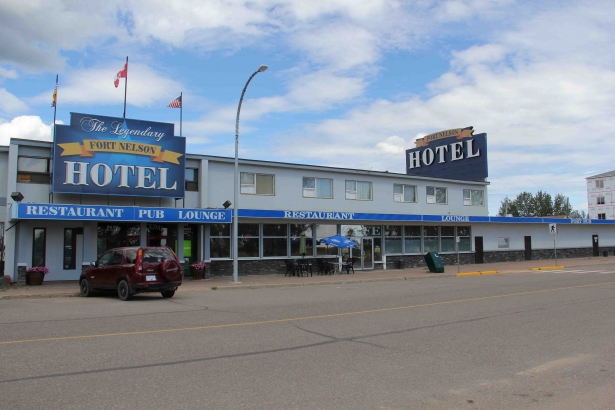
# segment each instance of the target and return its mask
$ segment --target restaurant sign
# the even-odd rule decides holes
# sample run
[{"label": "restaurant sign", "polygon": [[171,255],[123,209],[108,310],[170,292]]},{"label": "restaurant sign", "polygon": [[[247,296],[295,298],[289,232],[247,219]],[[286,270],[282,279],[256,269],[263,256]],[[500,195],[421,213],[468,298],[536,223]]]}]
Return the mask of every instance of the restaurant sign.
[{"label": "restaurant sign", "polygon": [[473,126],[464,128],[453,129],[430,134],[415,141],[416,148],[406,150],[406,174],[411,175],[417,175],[429,177],[463,180],[481,180],[488,177],[486,133],[473,135]]},{"label": "restaurant sign", "polygon": [[185,148],[185,137],[174,137],[174,124],[85,114],[71,113],[71,125],[55,125],[53,165],[53,192],[64,193],[164,197],[184,198]]}]

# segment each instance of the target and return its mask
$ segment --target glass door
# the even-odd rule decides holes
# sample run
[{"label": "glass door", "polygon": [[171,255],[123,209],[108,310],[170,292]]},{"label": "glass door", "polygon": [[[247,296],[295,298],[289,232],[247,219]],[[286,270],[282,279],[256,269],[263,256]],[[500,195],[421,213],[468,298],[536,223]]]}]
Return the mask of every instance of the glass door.
[{"label": "glass door", "polygon": [[373,238],[369,238],[363,237],[362,240],[362,249],[361,268],[365,270],[374,269],[374,261],[373,254],[374,256],[373,247]]}]

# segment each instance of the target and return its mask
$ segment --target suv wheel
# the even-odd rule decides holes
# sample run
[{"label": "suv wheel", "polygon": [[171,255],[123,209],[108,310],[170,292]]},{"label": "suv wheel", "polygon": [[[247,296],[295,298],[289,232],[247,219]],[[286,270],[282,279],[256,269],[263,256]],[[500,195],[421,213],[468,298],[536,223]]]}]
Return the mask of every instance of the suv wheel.
[{"label": "suv wheel", "polygon": [[163,298],[170,298],[174,296],[175,292],[174,290],[169,290],[171,291],[162,291],[161,294]]},{"label": "suv wheel", "polygon": [[130,291],[130,287],[128,283],[125,279],[122,279],[118,284],[117,290],[118,294],[118,297],[123,301],[127,301],[131,299],[132,295]]},{"label": "suv wheel", "polygon": [[88,279],[84,278],[80,281],[80,296],[85,297],[89,297],[93,294],[92,293],[91,287],[89,282]]}]

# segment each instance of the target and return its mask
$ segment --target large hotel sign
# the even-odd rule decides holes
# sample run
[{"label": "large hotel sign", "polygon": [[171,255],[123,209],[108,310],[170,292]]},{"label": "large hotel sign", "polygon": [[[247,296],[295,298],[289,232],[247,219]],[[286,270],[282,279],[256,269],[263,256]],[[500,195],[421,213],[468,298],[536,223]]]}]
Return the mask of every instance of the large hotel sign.
[{"label": "large hotel sign", "polygon": [[71,125],[56,125],[53,168],[53,192],[64,193],[163,197],[183,198],[185,182],[185,138],[174,136],[174,124],[154,122],[94,115],[71,113]]},{"label": "large hotel sign", "polygon": [[461,180],[481,180],[488,177],[486,133],[474,135],[472,127],[460,129],[454,129],[431,134],[415,141],[416,147],[406,151],[406,174],[413,175]]}]

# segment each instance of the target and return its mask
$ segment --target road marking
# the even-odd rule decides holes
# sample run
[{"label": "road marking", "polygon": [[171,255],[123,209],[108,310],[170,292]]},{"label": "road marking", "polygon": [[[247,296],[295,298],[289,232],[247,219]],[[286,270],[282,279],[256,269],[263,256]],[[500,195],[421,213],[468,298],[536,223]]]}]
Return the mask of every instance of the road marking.
[{"label": "road marking", "polygon": [[162,329],[117,333],[86,335],[69,336],[61,337],[17,340],[0,342],[0,345],[6,345],[39,342],[45,342],[110,337],[144,335],[188,331],[216,329],[283,323],[316,319],[330,318],[392,311],[461,303],[493,299],[542,293],[566,290],[592,287],[615,284],[615,282],[605,282],[603,283],[573,286],[499,295],[440,302],[369,310],[322,315],[269,320],[263,321],[234,323],[226,324],[182,328]]},{"label": "road marking", "polygon": [[600,271],[582,270],[559,270],[553,272],[560,273],[580,273],[587,274],[591,273],[606,274],[611,274],[615,273],[615,271]]}]

